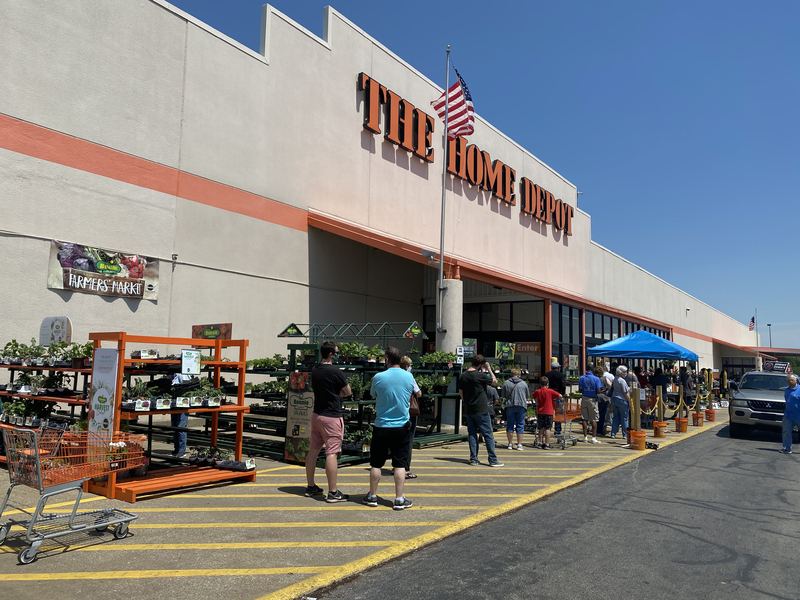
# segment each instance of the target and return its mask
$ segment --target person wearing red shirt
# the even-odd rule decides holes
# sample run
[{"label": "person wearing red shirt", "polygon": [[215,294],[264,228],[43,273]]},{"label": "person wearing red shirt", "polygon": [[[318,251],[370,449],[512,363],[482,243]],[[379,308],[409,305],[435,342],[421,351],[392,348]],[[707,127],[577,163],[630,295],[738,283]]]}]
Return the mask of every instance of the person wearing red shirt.
[{"label": "person wearing red shirt", "polygon": [[554,401],[562,397],[561,394],[554,390],[549,388],[549,379],[541,376],[540,383],[542,387],[534,391],[533,396],[537,406],[538,434],[539,442],[538,446],[542,449],[552,449],[550,443],[550,430],[553,424],[554,412]]},{"label": "person wearing red shirt", "polygon": [[640,388],[644,389],[648,387],[650,383],[647,376],[642,373],[641,367],[636,366],[632,369],[639,383]]}]

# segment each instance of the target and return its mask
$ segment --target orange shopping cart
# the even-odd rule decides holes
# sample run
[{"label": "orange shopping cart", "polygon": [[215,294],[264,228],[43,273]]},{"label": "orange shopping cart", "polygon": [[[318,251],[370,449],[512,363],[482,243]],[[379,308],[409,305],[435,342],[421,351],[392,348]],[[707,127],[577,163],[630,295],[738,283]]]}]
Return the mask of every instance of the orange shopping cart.
[{"label": "orange shopping cart", "polygon": [[555,440],[562,444],[562,449],[566,449],[568,442],[574,446],[577,445],[578,438],[572,434],[572,425],[573,421],[581,418],[580,402],[576,402],[562,399],[556,399],[554,409],[554,422],[561,422],[563,426],[560,434],[555,435]]},{"label": "orange shopping cart", "polygon": [[[16,506],[20,512],[30,518],[22,520],[12,518],[0,525],[0,545],[4,542],[12,526],[16,525],[25,529],[30,546],[21,550],[18,555],[19,563],[28,564],[34,561],[43,541],[81,531],[97,530],[102,532],[113,526],[114,539],[122,539],[128,535],[128,523],[138,516],[120,509],[102,509],[77,513],[82,494],[82,485],[87,479],[105,477],[111,473],[129,470],[142,465],[144,457],[143,445],[146,440],[144,436],[121,433],[54,430],[50,429],[36,430],[16,428],[4,431],[4,437],[10,484],[0,509],[0,520],[5,511],[14,488],[20,484],[40,491],[40,497],[33,514]],[[70,513],[62,515],[43,513],[48,500],[55,496],[77,490],[77,497]]]}]

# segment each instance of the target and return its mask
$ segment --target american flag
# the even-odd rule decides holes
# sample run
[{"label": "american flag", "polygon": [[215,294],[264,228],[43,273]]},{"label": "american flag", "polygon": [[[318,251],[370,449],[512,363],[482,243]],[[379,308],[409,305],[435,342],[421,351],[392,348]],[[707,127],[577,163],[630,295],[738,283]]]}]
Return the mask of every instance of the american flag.
[{"label": "american flag", "polygon": [[749,331],[754,331],[755,325],[755,317],[753,316],[750,321],[749,326]]},{"label": "american flag", "polygon": [[[448,91],[448,129],[447,136],[449,140],[470,135],[474,132],[474,109],[471,95],[465,82],[458,72],[454,67],[458,81],[451,86]],[[431,103],[441,120],[444,121],[446,100],[444,92],[439,98]]]}]

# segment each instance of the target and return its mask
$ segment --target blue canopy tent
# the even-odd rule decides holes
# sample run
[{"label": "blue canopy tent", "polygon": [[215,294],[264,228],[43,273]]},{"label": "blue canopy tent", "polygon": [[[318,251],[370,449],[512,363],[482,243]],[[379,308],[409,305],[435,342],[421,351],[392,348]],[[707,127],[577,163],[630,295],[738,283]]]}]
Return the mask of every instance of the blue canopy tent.
[{"label": "blue canopy tent", "polygon": [[612,341],[590,349],[586,352],[589,356],[639,359],[664,359],[698,361],[697,354],[675,343],[645,331],[640,330]]}]

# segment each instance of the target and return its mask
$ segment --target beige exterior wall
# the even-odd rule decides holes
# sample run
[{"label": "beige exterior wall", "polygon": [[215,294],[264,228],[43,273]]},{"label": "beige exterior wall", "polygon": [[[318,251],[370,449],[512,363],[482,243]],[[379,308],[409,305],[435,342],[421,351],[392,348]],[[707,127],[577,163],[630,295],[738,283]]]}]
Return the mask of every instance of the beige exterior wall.
[{"label": "beige exterior wall", "polygon": [[[299,208],[325,213],[384,235],[431,249],[438,248],[442,167],[441,122],[436,121],[434,164],[424,163],[363,129],[363,95],[357,92],[356,76],[363,71],[428,113],[441,89],[332,9],[327,9],[322,40],[269,7],[264,8],[262,54],[251,51],[162,1],[76,0],[62,3],[8,2],[0,4],[0,113]],[[6,318],[0,321],[0,340],[34,335],[43,316],[66,314],[74,320],[78,340],[92,331],[125,329],[137,333],[186,336],[192,323],[233,321],[235,337],[251,338],[251,357],[286,349],[275,336],[287,323],[314,320],[421,320],[423,266],[313,230],[307,233],[12,152],[0,149],[0,212],[2,224],[0,274],[0,298]],[[454,257],[502,270],[518,280],[555,287],[587,301],[603,304],[739,345],[754,343],[746,327],[592,242],[590,216],[576,208],[571,238],[521,217],[519,205],[510,207],[461,181],[449,179],[445,251]],[[162,258],[159,301],[136,302],[45,290],[48,244],[50,237]],[[524,175],[575,208],[576,187],[480,117],[470,141],[516,170],[517,183]],[[712,356],[713,351],[689,336],[683,345]]]}]

